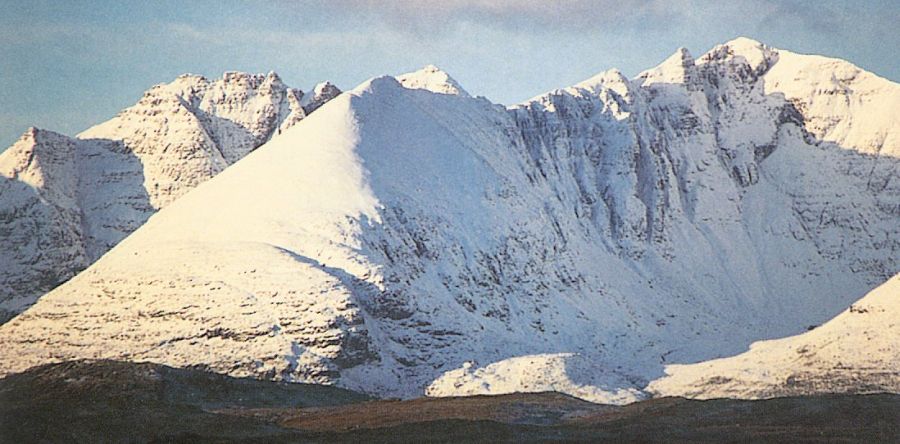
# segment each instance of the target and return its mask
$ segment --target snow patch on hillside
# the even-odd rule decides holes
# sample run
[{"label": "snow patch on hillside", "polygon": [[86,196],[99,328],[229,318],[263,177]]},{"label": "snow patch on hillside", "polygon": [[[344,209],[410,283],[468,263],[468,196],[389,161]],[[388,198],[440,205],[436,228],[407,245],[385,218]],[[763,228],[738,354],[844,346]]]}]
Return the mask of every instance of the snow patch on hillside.
[{"label": "snow patch on hillside", "polygon": [[604,404],[625,404],[638,401],[644,397],[640,391],[632,388],[624,388],[630,384],[622,376],[610,374],[594,362],[573,353],[561,353],[525,356],[508,359],[478,368],[474,362],[465,362],[461,368],[446,372],[426,388],[425,395],[434,397],[453,396],[492,395],[514,393],[559,392],[589,401]]}]

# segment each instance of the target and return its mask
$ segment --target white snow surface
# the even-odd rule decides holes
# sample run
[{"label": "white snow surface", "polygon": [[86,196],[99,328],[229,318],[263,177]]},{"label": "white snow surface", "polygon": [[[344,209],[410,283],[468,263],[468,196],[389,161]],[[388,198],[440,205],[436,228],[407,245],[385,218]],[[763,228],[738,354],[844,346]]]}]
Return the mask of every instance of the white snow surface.
[{"label": "white snow surface", "polygon": [[433,65],[428,65],[417,71],[400,75],[396,77],[402,86],[411,89],[422,89],[441,94],[449,94],[469,97],[469,94],[459,85],[457,81],[444,71]]},{"label": "white snow surface", "polygon": [[[44,296],[29,310],[0,327],[0,375],[40,364],[75,358],[107,358],[157,362],[175,366],[202,365],[225,374],[332,384],[386,396],[441,395],[554,389],[592,400],[624,403],[646,395],[641,391],[670,365],[735,355],[755,341],[791,335],[827,320],[900,269],[900,200],[895,139],[849,129],[816,132],[816,123],[836,110],[818,108],[822,88],[793,85],[794,77],[784,74],[775,88],[767,76],[784,60],[807,58],[742,40],[723,45],[695,60],[683,49],[661,66],[630,81],[614,70],[516,106],[504,107],[481,98],[405,86],[394,77],[379,77],[345,93],[170,205],[82,273]],[[872,95],[895,97],[898,85],[861,73]],[[900,106],[869,101],[854,109],[853,122]],[[879,135],[895,131],[896,112],[878,128]],[[841,93],[855,101],[853,88]]]},{"label": "white snow surface", "polygon": [[[45,130],[29,129],[11,148],[0,154],[0,323],[31,305],[38,297],[83,269],[144,223],[151,215],[305,117],[307,113],[300,103],[304,97],[302,91],[287,87],[275,73],[265,75],[228,72],[219,80],[209,80],[201,76],[183,75],[171,83],[158,85],[147,91],[137,104],[124,110],[112,119],[71,138]],[[319,106],[340,92],[332,84],[321,84],[311,99]]]},{"label": "white snow surface", "polygon": [[624,404],[634,402],[644,398],[644,394],[635,388],[631,388],[631,383],[620,375],[610,373],[595,361],[573,353],[559,353],[522,356],[507,359],[479,368],[472,362],[465,362],[459,369],[448,371],[428,386],[424,394],[434,397],[485,395],[492,395],[522,392],[559,392],[594,402],[608,404]]},{"label": "white snow surface", "polygon": [[689,365],[672,365],[666,369],[667,376],[651,383],[648,390],[660,395],[702,398],[761,398],[827,392],[869,393],[878,392],[900,392],[900,275],[896,275],[858,301],[832,320],[806,333],[782,339],[758,342],[751,345],[749,351],[736,356]]}]

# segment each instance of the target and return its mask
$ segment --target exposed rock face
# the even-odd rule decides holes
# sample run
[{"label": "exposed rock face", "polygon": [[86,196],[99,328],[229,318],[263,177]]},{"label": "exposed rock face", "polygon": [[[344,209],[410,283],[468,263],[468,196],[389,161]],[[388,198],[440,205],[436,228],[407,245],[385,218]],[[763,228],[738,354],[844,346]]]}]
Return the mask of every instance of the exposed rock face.
[{"label": "exposed rock face", "polygon": [[312,112],[328,101],[338,96],[342,91],[330,82],[323,82],[316,85],[313,90],[312,93],[304,97],[303,103],[303,108],[307,114]]},{"label": "exposed rock face", "polygon": [[[301,104],[303,92],[286,86],[276,74],[260,75],[230,72],[213,82],[199,76],[185,75],[168,84],[158,85],[147,91],[137,104],[124,110],[111,120],[91,128],[74,138],[32,128],[15,144],[0,156],[0,247],[0,322],[28,307],[41,295],[85,268],[146,221],[153,213],[226,168],[307,115]],[[315,94],[320,105],[340,93],[332,85],[326,94]]]},{"label": "exposed rock face", "polygon": [[282,128],[283,123],[289,126],[307,115],[300,104],[303,92],[286,87],[274,72],[266,76],[227,71],[220,80],[210,81],[201,76],[183,75],[170,84],[158,85],[147,91],[137,104],[125,110],[111,120],[91,128],[80,134],[78,138],[122,141],[125,150],[135,155],[144,165],[144,184],[154,208],[161,208],[197,185],[209,179],[268,140]]},{"label": "exposed rock face", "polygon": [[[872,151],[868,131],[819,131],[809,123],[832,111],[818,108],[820,87],[796,87],[794,74],[776,70],[780,63],[804,64],[809,58],[738,39],[695,59],[683,49],[658,67],[629,80],[614,70],[510,108],[467,96],[448,75],[428,69],[407,76],[376,78],[343,95],[226,171],[171,204],[86,271],[42,298],[38,304],[0,329],[0,373],[70,358],[108,358],[203,366],[232,375],[328,383],[384,395],[495,393],[507,390],[562,390],[598,401],[625,402],[639,398],[648,382],[663,375],[664,365],[736,354],[755,340],[787,335],[828,319],[900,268],[900,193],[894,192],[898,163],[891,137]],[[873,76],[857,75],[873,95],[895,97],[899,86]],[[878,131],[889,135],[897,125],[895,116]],[[528,379],[511,384],[506,374],[528,374]],[[882,112],[862,104],[856,115]]]},{"label": "exposed rock face", "polygon": [[[81,222],[81,213],[77,202],[78,176],[75,161],[76,141],[63,135],[31,128],[10,148],[0,158],[0,250],[0,295],[4,296],[0,311],[0,322],[5,322],[32,302],[36,292],[49,290],[73,276],[76,271],[85,268],[89,262],[85,243],[71,241],[84,239],[84,229]],[[28,301],[13,297],[13,295],[29,295]]]}]

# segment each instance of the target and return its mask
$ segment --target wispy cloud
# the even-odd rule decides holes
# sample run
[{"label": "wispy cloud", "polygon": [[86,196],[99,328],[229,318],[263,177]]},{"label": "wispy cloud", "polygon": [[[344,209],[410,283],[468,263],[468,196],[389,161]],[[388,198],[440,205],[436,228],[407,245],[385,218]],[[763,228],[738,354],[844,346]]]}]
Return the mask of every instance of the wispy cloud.
[{"label": "wispy cloud", "polygon": [[425,31],[442,31],[463,23],[479,23],[487,25],[508,27],[537,26],[532,32],[540,32],[542,28],[560,29],[564,28],[577,29],[608,25],[624,19],[633,19],[661,12],[662,0],[459,0],[433,1],[398,0],[333,0],[322,3],[338,14],[377,18],[393,27],[418,33]]},{"label": "wispy cloud", "polygon": [[893,0],[866,0],[856,3],[813,0],[718,0],[714,2],[707,0],[304,0],[294,1],[284,0],[280,5],[295,9],[306,7],[324,8],[342,19],[377,21],[401,32],[423,34],[451,31],[466,23],[519,30],[524,33],[561,32],[582,32],[589,29],[644,26],[648,27],[692,25],[706,27],[764,27],[789,23],[806,29],[842,33],[853,33],[852,16],[868,11],[864,3],[877,3],[880,11]]},{"label": "wispy cloud", "polygon": [[683,22],[699,15],[719,18],[723,20],[759,20],[777,9],[780,3],[796,3],[789,0],[762,0],[750,3],[743,0],[721,0],[714,2],[699,0],[445,0],[438,1],[420,0],[306,0],[299,4],[316,4],[330,8],[335,14],[374,18],[401,30],[419,33],[423,31],[442,31],[462,23],[476,23],[492,26],[519,28],[523,32],[561,31],[570,30],[577,33],[589,28],[631,26],[644,22],[649,26],[667,22]]},{"label": "wispy cloud", "polygon": [[310,31],[299,28],[294,30],[266,30],[262,32],[258,29],[243,29],[221,26],[197,26],[184,23],[168,23],[163,25],[168,32],[176,39],[181,38],[200,43],[228,46],[237,44],[250,45],[263,49],[267,47],[282,48],[326,48],[330,46],[364,45],[372,40],[372,36],[361,31],[355,32],[346,30],[334,31]]}]

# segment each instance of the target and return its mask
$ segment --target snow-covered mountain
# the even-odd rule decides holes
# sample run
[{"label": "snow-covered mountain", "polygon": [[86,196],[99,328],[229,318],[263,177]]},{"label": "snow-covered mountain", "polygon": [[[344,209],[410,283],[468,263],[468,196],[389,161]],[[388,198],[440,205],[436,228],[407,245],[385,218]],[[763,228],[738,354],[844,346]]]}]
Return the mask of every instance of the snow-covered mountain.
[{"label": "snow-covered mountain", "polygon": [[653,382],[649,389],[662,395],[702,398],[764,398],[826,392],[847,392],[854,393],[887,392],[900,393],[900,284],[900,275],[896,275],[855,303],[831,321],[806,333],[792,337],[754,343],[747,352],[736,356],[690,365],[675,365],[667,370],[668,376]]},{"label": "snow-covered mountain", "polygon": [[287,87],[275,73],[262,76],[228,71],[220,80],[209,80],[201,76],[185,75],[168,84],[157,85],[145,93],[138,103],[109,120],[71,138],[48,131],[31,128],[10,148],[0,155],[0,323],[31,305],[38,297],[83,269],[140,226],[155,212],[302,119],[312,110],[341,92],[329,83],[319,84],[313,93],[306,96],[300,90]]},{"label": "snow-covered mountain", "polygon": [[838,60],[795,54],[738,38],[695,59],[683,48],[657,67],[629,80],[615,70],[509,108],[467,95],[447,74],[430,67],[404,76],[375,78],[336,98],[219,175],[172,203],[93,265],[0,329],[0,374],[69,358],[113,358],[181,366],[198,365],[233,375],[329,383],[377,394],[407,396],[559,390],[596,401],[626,402],[644,396],[643,387],[664,374],[664,366],[738,354],[754,341],[790,335],[830,318],[900,269],[900,211],[898,123],[899,86]]}]

